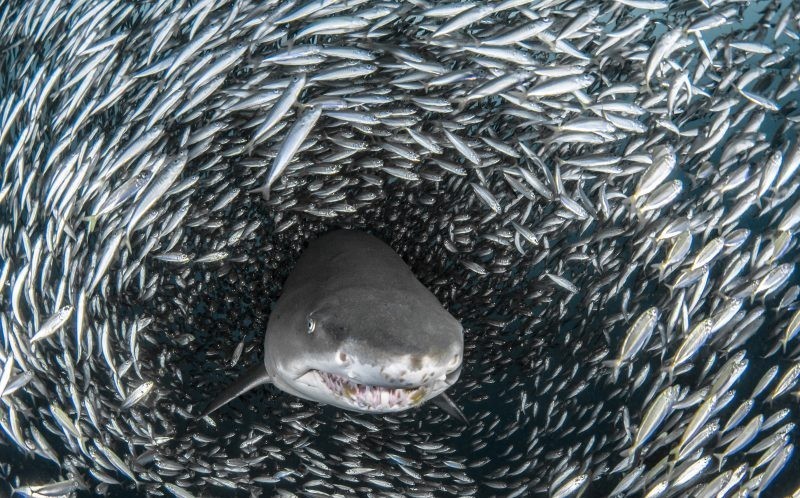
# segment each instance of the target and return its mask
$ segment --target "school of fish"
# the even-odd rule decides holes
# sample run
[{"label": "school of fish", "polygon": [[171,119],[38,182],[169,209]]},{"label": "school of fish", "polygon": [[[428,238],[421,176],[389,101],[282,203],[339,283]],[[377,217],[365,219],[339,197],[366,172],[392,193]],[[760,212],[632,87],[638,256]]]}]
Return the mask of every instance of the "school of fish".
[{"label": "school of fish", "polygon": [[[619,497],[695,497],[798,496],[797,424],[800,419],[800,271],[796,267],[800,221],[800,5],[789,0],[515,0],[440,2],[429,0],[153,0],[30,1],[0,2],[0,446],[9,461],[0,461],[0,477],[21,496],[85,496],[110,492],[155,496]],[[390,244],[465,328],[465,369],[449,393],[470,421],[467,427],[432,406],[380,416],[351,413],[294,398],[269,387],[260,388],[206,417],[194,418],[210,395],[258,359],[271,304],[307,242],[335,226],[369,231]],[[33,462],[47,477],[24,475],[22,462]]]}]

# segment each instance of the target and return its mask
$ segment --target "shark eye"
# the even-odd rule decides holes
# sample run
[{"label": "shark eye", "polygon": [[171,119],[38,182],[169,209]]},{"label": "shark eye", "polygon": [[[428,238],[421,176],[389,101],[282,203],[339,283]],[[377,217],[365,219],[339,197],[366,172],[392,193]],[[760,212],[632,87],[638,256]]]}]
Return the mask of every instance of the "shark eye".
[{"label": "shark eye", "polygon": [[316,326],[316,323],[314,319],[309,317],[307,320],[307,331],[309,334],[313,333]]}]

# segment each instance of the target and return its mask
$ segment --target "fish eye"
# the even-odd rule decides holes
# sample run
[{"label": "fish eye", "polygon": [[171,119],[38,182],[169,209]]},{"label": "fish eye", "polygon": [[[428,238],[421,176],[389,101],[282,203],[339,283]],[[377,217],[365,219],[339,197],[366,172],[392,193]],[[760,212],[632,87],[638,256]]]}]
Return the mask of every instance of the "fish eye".
[{"label": "fish eye", "polygon": [[314,330],[316,326],[316,322],[313,318],[309,317],[307,320],[307,331],[310,335]]}]

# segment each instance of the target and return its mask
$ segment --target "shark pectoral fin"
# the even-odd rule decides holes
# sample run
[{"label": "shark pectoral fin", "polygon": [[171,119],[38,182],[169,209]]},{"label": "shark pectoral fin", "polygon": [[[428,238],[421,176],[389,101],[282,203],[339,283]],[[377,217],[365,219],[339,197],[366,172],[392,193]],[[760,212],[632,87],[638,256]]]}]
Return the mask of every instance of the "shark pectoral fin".
[{"label": "shark pectoral fin", "polygon": [[218,409],[234,399],[260,385],[271,382],[271,378],[267,372],[263,363],[259,364],[249,369],[231,385],[222,391],[207,407],[198,418],[202,418]]},{"label": "shark pectoral fin", "polygon": [[460,409],[445,392],[443,392],[430,400],[431,402],[441,409],[454,419],[461,421],[464,425],[469,426],[469,422],[468,420]]}]

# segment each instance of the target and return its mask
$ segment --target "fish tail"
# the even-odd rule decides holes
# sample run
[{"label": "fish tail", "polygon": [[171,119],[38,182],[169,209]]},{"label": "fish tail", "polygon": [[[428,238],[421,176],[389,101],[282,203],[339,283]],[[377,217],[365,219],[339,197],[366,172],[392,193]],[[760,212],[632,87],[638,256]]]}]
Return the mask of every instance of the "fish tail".
[{"label": "fish tail", "polygon": [[130,240],[130,233],[128,232],[126,232],[125,239],[125,245],[128,250],[131,255],[132,253],[132,248]]},{"label": "fish tail", "polygon": [[674,379],[674,370],[675,370],[674,366],[670,365],[670,366],[664,368],[663,371],[668,373],[669,383],[671,384]]},{"label": "fish tail", "polygon": [[718,458],[718,472],[720,472],[725,460],[725,458],[724,454],[720,453],[714,453],[713,455],[717,460]]},{"label": "fish tail", "polygon": [[635,193],[634,193],[629,196],[623,199],[622,198],[622,203],[627,206],[635,213],[636,217],[640,219],[642,217],[642,213],[638,206],[638,202],[641,197]]},{"label": "fish tail", "polygon": [[675,455],[676,459],[669,458],[670,457],[672,457],[672,451],[669,456],[668,458],[668,463],[667,461],[668,468],[667,475],[670,475],[674,469],[678,462],[677,459],[677,455]]},{"label": "fish tail", "polygon": [[611,369],[611,375],[612,383],[616,383],[621,365],[621,361],[617,359],[613,360],[603,361],[603,365]]},{"label": "fish tail", "polygon": [[663,278],[664,272],[666,268],[665,262],[661,262],[663,263],[655,263],[651,265],[650,266],[650,270],[653,271],[657,271],[659,275],[659,279],[658,277],[659,282],[663,281]]},{"label": "fish tail", "polygon": [[466,34],[471,40],[475,46],[476,47],[481,46],[482,42],[477,38],[473,35],[471,33],[467,32]]},{"label": "fish tail", "polygon": [[263,197],[265,201],[269,201],[270,197],[270,191],[269,186],[265,184],[264,186],[253,189],[247,191],[248,194],[257,193],[261,194]]},{"label": "fish tail", "polygon": [[89,223],[87,229],[89,234],[91,234],[96,226],[97,220],[98,217],[94,215],[91,215],[81,218],[81,221],[86,221]]}]

